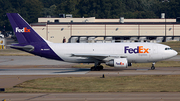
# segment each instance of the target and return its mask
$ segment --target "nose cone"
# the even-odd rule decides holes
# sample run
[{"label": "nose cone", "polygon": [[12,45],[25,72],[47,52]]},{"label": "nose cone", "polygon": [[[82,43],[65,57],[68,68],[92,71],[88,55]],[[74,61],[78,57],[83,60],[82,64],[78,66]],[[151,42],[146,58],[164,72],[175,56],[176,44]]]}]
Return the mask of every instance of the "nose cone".
[{"label": "nose cone", "polygon": [[178,53],[174,50],[167,50],[166,52],[165,50],[165,54],[161,57],[163,57],[163,59],[168,59],[173,57],[177,55]]},{"label": "nose cone", "polygon": [[178,52],[177,53],[174,49],[172,55],[175,56],[179,53]]}]

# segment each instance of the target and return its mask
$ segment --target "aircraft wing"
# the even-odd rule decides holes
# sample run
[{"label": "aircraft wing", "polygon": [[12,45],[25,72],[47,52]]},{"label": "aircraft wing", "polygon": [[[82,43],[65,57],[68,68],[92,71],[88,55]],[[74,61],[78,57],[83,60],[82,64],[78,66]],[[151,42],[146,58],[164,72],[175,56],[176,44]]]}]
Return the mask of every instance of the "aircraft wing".
[{"label": "aircraft wing", "polygon": [[79,57],[89,57],[94,58],[98,60],[104,61],[108,61],[115,58],[127,58],[122,56],[114,54],[113,55],[101,54],[94,54],[90,53],[92,54],[88,53],[90,54],[86,53],[87,54],[82,54],[76,53],[78,54],[71,54],[72,56]]},{"label": "aircraft wing", "polygon": [[83,57],[108,57],[110,55],[102,54],[90,54],[86,53],[88,54],[72,54],[72,56]]}]

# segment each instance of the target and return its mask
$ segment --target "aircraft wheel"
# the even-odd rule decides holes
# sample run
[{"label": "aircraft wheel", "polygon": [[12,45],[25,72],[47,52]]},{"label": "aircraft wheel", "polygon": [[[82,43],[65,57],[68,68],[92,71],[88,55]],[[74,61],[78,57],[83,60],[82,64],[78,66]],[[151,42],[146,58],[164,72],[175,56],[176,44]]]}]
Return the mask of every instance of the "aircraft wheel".
[{"label": "aircraft wheel", "polygon": [[153,66],[152,65],[151,70],[154,70],[156,68]]},{"label": "aircraft wheel", "polygon": [[91,71],[95,71],[95,67],[93,67],[95,66],[91,67]]},{"label": "aircraft wheel", "polygon": [[101,65],[99,66],[100,70],[103,70],[103,66]]},{"label": "aircraft wheel", "polygon": [[100,68],[96,68],[96,71],[100,71],[101,69]]},{"label": "aircraft wheel", "polygon": [[100,71],[100,67],[98,65],[95,69],[95,71]]},{"label": "aircraft wheel", "polygon": [[91,66],[91,71],[100,71],[101,69],[98,65],[95,69],[95,66],[93,66],[92,68]]}]

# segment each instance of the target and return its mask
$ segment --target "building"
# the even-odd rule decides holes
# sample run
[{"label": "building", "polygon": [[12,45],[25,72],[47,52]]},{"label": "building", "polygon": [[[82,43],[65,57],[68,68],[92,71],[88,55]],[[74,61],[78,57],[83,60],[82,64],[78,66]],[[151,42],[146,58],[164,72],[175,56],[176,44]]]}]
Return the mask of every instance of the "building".
[{"label": "building", "polygon": [[176,19],[166,19],[163,17],[159,19],[125,19],[122,17],[119,19],[97,19],[94,17],[84,18],[74,18],[70,17],[62,18],[53,18],[50,17],[46,18],[38,18],[38,23],[32,23],[31,25],[39,35],[46,39],[46,40],[57,43],[61,43],[65,42],[76,43],[98,42],[158,42],[174,40],[180,41],[180,23],[176,22]]}]

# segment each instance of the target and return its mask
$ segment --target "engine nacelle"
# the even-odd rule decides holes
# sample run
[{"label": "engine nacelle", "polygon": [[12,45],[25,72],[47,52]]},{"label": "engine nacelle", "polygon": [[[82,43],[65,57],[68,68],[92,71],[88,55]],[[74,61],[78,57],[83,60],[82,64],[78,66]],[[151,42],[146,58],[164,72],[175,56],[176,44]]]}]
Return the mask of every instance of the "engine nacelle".
[{"label": "engine nacelle", "polygon": [[118,58],[111,60],[107,62],[106,61],[106,65],[110,66],[114,66],[116,68],[121,68],[119,67],[125,68],[129,67],[128,66],[127,58]]}]

